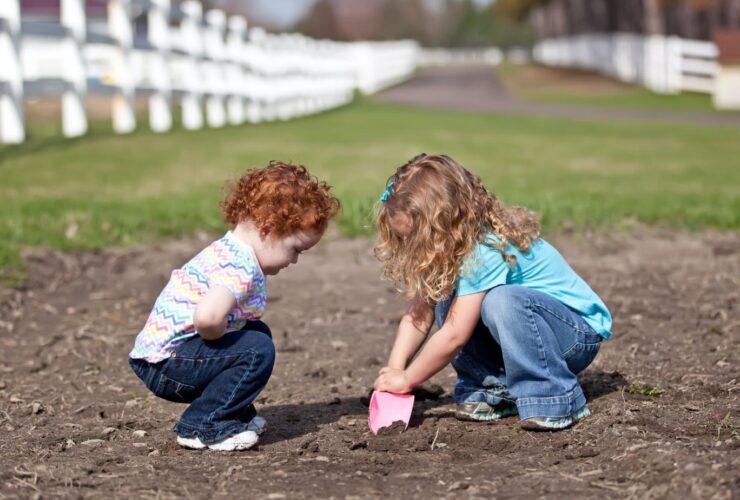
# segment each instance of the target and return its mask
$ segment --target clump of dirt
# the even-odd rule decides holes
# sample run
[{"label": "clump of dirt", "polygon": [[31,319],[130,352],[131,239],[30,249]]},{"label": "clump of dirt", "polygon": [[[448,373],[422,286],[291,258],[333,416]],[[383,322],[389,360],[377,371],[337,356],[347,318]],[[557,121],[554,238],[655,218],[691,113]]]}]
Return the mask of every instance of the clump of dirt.
[{"label": "clump of dirt", "polygon": [[379,429],[377,435],[380,436],[384,436],[397,435],[403,433],[406,429],[406,422],[400,421],[395,421],[390,425]]}]

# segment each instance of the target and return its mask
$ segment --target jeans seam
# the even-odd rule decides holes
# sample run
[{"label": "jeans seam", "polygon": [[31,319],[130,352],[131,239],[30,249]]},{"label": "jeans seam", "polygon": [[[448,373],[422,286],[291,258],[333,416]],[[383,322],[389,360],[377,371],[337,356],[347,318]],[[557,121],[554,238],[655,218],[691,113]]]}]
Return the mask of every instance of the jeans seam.
[{"label": "jeans seam", "polygon": [[525,307],[528,313],[529,319],[533,327],[537,337],[539,351],[542,356],[544,367],[549,376],[549,380],[557,381],[558,385],[567,393],[567,389],[562,384],[558,378],[553,376],[548,363],[541,334],[534,318],[534,312],[533,310],[536,305],[530,298],[527,298],[527,303]]},{"label": "jeans seam", "polygon": [[524,307],[527,311],[528,319],[530,322],[532,331],[535,333],[537,342],[538,354],[540,354],[545,369],[550,377],[552,377],[547,361],[546,357],[544,354],[544,347],[541,335],[535,321],[534,316],[532,309],[533,304],[530,298],[526,298],[527,302]]},{"label": "jeans seam", "polygon": [[252,372],[258,353],[253,349],[249,349],[244,352],[244,354],[248,353],[252,353],[251,361],[249,365],[245,370],[243,374],[238,382],[234,387],[226,402],[222,405],[218,407],[211,412],[206,419],[207,424],[212,424],[213,419],[216,413],[222,408],[228,405],[234,399],[237,389],[240,387],[246,376]]},{"label": "jeans seam", "polygon": [[250,349],[245,351],[241,351],[236,353],[220,356],[193,357],[179,356],[175,356],[174,360],[191,361],[195,361],[218,360],[227,359],[241,356],[242,355],[255,352]]}]

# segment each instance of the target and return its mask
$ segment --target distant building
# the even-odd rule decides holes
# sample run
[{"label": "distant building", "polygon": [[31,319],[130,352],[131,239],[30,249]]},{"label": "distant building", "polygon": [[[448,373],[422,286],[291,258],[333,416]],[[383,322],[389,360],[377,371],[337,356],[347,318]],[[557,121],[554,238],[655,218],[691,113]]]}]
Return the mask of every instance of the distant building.
[{"label": "distant building", "polygon": [[683,38],[705,40],[712,40],[716,31],[727,29],[740,29],[740,1],[735,0],[546,0],[529,2],[528,15],[540,38],[550,38],[584,33],[605,32],[629,32],[633,33],[675,35]]}]

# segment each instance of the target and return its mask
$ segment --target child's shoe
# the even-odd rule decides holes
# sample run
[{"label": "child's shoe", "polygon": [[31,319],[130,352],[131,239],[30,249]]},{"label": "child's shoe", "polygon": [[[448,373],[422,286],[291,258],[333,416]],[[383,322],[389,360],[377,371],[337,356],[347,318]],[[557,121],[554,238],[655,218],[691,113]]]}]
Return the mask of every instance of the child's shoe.
[{"label": "child's shoe", "polygon": [[251,430],[247,430],[229,437],[220,442],[209,445],[207,448],[218,451],[236,451],[245,450],[250,448],[257,444],[259,437],[257,433]]},{"label": "child's shoe", "polygon": [[177,438],[177,443],[182,447],[190,449],[194,449],[196,450],[205,448],[207,446],[197,437],[192,438],[188,438],[182,437],[178,435]]},{"label": "child's shoe", "polygon": [[485,402],[469,402],[456,405],[455,416],[458,420],[485,422],[493,421],[511,416],[517,415],[518,413],[516,406],[510,403],[504,403],[494,406],[489,405]]},{"label": "child's shoe", "polygon": [[591,414],[590,410],[584,405],[583,407],[575,412],[571,415],[564,417],[532,417],[521,421],[521,427],[526,430],[535,431],[556,431],[568,428]]},{"label": "child's shoe", "polygon": [[256,445],[259,439],[259,435],[263,433],[266,428],[266,420],[260,416],[255,416],[252,421],[248,424],[247,430],[229,437],[217,443],[207,445],[201,441],[199,437],[188,438],[177,436],[177,443],[181,446],[190,449],[200,449],[207,448],[219,451],[238,451],[248,449]]}]

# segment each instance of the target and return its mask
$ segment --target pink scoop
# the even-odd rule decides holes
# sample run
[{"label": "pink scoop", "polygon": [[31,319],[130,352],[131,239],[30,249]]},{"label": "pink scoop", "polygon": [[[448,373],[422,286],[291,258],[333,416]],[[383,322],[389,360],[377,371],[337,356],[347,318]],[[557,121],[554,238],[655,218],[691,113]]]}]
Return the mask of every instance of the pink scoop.
[{"label": "pink scoop", "polygon": [[381,428],[390,426],[397,421],[403,421],[407,428],[412,412],[414,400],[414,396],[410,394],[397,394],[386,392],[373,391],[369,407],[369,427],[375,435]]}]

